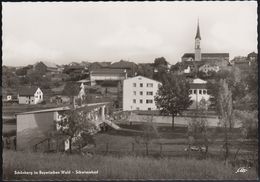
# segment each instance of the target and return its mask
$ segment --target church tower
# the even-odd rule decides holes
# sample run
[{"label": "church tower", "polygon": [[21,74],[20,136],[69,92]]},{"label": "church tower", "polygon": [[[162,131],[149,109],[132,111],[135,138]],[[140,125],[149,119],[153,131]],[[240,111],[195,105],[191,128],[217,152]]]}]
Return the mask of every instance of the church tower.
[{"label": "church tower", "polygon": [[197,30],[197,31],[195,39],[195,61],[201,61],[201,53],[200,42],[201,38],[200,34],[199,21],[198,19]]}]

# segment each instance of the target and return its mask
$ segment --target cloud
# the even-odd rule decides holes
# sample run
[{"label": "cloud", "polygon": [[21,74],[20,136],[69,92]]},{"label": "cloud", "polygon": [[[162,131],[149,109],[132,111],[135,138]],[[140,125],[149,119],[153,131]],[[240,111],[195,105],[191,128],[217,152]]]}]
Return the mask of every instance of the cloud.
[{"label": "cloud", "polygon": [[4,63],[8,63],[8,65],[12,65],[12,63],[15,63],[15,65],[24,65],[29,64],[33,61],[30,60],[38,61],[40,59],[48,60],[52,60],[54,61],[58,59],[62,58],[63,53],[57,50],[47,48],[40,45],[35,42],[36,41],[29,40],[22,42],[18,41],[17,39],[11,38],[7,38],[7,39],[3,41],[3,48],[2,46],[3,52],[3,61]]},{"label": "cloud", "polygon": [[116,32],[103,38],[104,39],[99,42],[99,46],[104,47],[114,47],[118,49],[123,49],[133,48],[140,49],[151,49],[158,46],[162,45],[163,41],[160,35],[154,33],[141,26],[136,26],[138,27],[122,27]]}]

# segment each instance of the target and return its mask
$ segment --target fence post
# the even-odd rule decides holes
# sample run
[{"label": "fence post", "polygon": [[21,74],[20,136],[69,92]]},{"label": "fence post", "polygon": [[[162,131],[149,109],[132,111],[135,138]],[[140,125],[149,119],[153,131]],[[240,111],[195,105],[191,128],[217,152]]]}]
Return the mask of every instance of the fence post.
[{"label": "fence post", "polygon": [[108,143],[106,143],[106,155],[108,152]]},{"label": "fence post", "polygon": [[59,150],[59,140],[57,136],[56,141],[56,152],[60,151]]},{"label": "fence post", "polygon": [[136,144],[132,143],[132,151],[134,154],[134,145]]},{"label": "fence post", "polygon": [[48,152],[50,149],[50,139],[48,138],[47,142],[48,140]]},{"label": "fence post", "polygon": [[189,142],[188,149],[188,157],[190,160],[191,148],[191,144]]},{"label": "fence post", "polygon": [[146,147],[146,155],[148,155],[148,143],[147,142],[145,143]]},{"label": "fence post", "polygon": [[160,143],[160,155],[162,155],[162,143]]}]

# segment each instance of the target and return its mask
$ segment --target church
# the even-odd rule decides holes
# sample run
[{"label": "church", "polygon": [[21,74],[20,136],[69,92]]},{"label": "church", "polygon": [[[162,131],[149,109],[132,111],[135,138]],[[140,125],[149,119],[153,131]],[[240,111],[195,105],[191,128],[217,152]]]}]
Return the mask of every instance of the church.
[{"label": "church", "polygon": [[205,69],[205,67],[211,69],[211,67],[216,67],[216,66],[220,68],[222,67],[226,67],[229,63],[229,53],[201,53],[201,44],[200,46],[201,40],[201,36],[200,31],[199,22],[198,20],[197,29],[197,30],[195,38],[195,49],[194,53],[184,53],[184,54],[181,59],[183,63],[185,63],[190,66],[190,70],[193,71],[195,70],[193,69],[199,70],[200,67],[204,66],[203,69]]}]

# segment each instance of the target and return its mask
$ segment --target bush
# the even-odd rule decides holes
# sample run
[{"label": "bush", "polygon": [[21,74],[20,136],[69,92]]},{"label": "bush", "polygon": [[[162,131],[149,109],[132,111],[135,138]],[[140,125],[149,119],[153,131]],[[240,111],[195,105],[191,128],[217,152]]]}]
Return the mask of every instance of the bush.
[{"label": "bush", "polygon": [[240,121],[242,125],[242,134],[247,138],[257,138],[258,136],[258,112],[256,111],[245,111],[235,110],[234,113],[234,119]]}]

